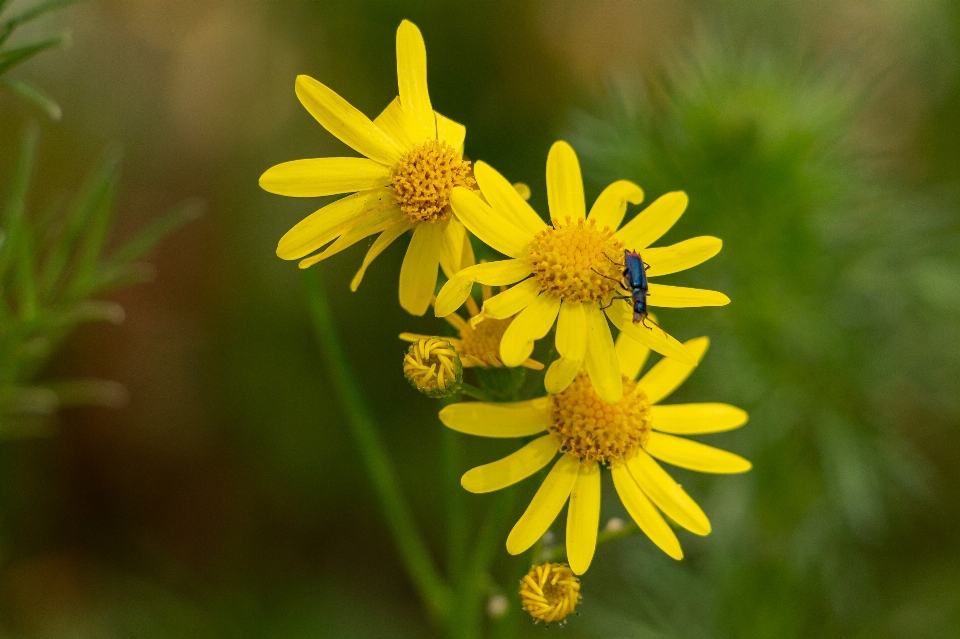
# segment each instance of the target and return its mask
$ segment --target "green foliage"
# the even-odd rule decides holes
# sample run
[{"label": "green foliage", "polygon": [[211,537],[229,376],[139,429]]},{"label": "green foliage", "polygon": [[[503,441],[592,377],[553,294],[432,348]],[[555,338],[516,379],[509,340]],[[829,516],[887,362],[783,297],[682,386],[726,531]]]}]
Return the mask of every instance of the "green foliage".
[{"label": "green foliage", "polygon": [[[18,79],[6,77],[7,72],[44,51],[62,46],[66,43],[67,38],[64,34],[44,38],[17,46],[8,46],[8,41],[18,28],[50,13],[77,2],[79,0],[46,0],[9,18],[0,18],[0,87],[5,88],[41,109],[53,120],[59,120],[62,114],[61,108],[56,102],[37,87]],[[0,0],[0,15],[1,17],[9,0]]]},{"label": "green foliage", "polygon": [[[690,210],[677,226],[676,238],[708,233],[724,239],[725,251],[682,283],[724,290],[734,302],[696,332],[712,336],[715,345],[696,375],[698,396],[728,400],[751,411],[751,423],[737,433],[740,448],[756,465],[736,491],[716,485],[713,499],[726,513],[741,513],[726,531],[718,525],[716,554],[700,562],[697,578],[716,585],[716,590],[665,577],[662,569],[644,563],[641,581],[663,603],[684,599],[711,612],[692,623],[659,620],[669,636],[802,637],[850,636],[851,629],[869,627],[879,606],[864,556],[896,516],[922,497],[930,479],[928,468],[900,434],[925,410],[947,418],[956,417],[960,356],[941,345],[957,340],[957,305],[931,303],[937,296],[923,293],[925,276],[948,298],[960,277],[955,238],[936,196],[906,192],[871,163],[856,142],[867,103],[864,92],[843,69],[818,69],[768,50],[739,50],[707,42],[655,83],[621,82],[600,113],[576,115],[570,137],[596,187],[624,177],[640,183],[652,198],[678,188],[690,193]],[[664,327],[689,328],[664,311]],[[912,404],[917,396],[938,399],[922,408]]]},{"label": "green foliage", "polygon": [[125,311],[116,303],[94,299],[106,292],[146,280],[152,273],[149,265],[138,261],[156,243],[198,214],[198,204],[189,202],[167,213],[112,253],[105,250],[112,229],[119,172],[117,155],[111,153],[90,175],[73,205],[61,214],[31,215],[28,210],[30,180],[34,169],[38,135],[34,127],[25,132],[15,170],[0,217],[3,242],[0,246],[0,435],[37,426],[59,407],[74,405],[115,405],[124,400],[124,389],[115,383],[96,380],[65,380],[38,383],[37,378],[60,344],[81,324],[101,321],[122,323]]}]

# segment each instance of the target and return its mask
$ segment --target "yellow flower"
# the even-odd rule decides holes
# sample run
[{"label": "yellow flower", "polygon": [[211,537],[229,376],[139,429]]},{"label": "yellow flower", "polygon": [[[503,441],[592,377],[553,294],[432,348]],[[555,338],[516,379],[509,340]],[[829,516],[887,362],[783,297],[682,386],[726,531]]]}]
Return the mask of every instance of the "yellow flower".
[{"label": "yellow flower", "polygon": [[[544,382],[548,391],[556,394],[568,386],[585,363],[591,382],[606,401],[616,403],[623,393],[612,335],[603,313],[625,334],[661,354],[690,364],[694,358],[680,343],[660,328],[633,322],[631,305],[615,299],[622,276],[624,249],[638,251],[649,267],[646,275],[653,277],[678,272],[702,263],[719,252],[723,243],[716,237],[696,237],[667,247],[647,248],[669,230],[685,210],[689,198],[682,192],[668,192],[618,230],[629,202],[637,204],[644,198],[641,188],[625,179],[607,186],[586,216],[583,186],[577,156],[568,144],[560,140],[553,145],[548,155],[546,180],[551,223],[546,225],[503,176],[482,161],[475,164],[475,176],[485,201],[467,189],[455,188],[450,199],[455,212],[469,231],[493,248],[513,259],[471,266],[454,275],[437,296],[436,315],[449,315],[466,300],[474,282],[500,286],[521,283],[484,302],[482,316],[497,319],[520,313],[503,336],[500,356],[506,366],[516,366],[531,354],[535,341],[544,337],[556,322],[556,348],[561,357],[550,366]],[[720,306],[729,303],[729,298],[720,292],[650,283],[648,305],[666,307]]]},{"label": "yellow flower", "polygon": [[[484,321],[474,326],[472,321],[468,321],[454,313],[443,318],[459,332],[459,338],[443,338],[455,348],[461,359],[464,367],[495,368],[504,366],[499,357],[501,341],[504,333],[514,319],[513,317]],[[401,339],[410,342],[415,342],[432,337],[425,335],[405,332],[400,334]],[[540,370],[544,367],[539,361],[528,358],[519,365],[535,370]],[[469,297],[466,302],[471,315],[471,320],[475,319],[480,311],[473,298]],[[484,285],[482,290],[483,300],[490,299],[491,291],[489,286]]]},{"label": "yellow flower", "polygon": [[546,624],[556,621],[563,625],[565,617],[574,613],[581,600],[579,579],[571,571],[569,567],[563,564],[547,563],[532,568],[521,580],[519,592],[523,609],[529,613],[536,623],[543,620]]},{"label": "yellow flower", "polygon": [[608,466],[622,503],[643,532],[668,555],[679,560],[683,555],[679,541],[659,511],[698,536],[708,534],[712,528],[704,512],[653,458],[681,467],[708,473],[743,473],[751,468],[750,462],[737,455],[677,436],[723,432],[746,424],[748,414],[732,405],[714,403],[667,405],[658,404],[684,381],[707,350],[710,341],[703,336],[684,343],[695,358],[694,366],[665,357],[635,382],[650,350],[621,333],[616,344],[625,391],[620,403],[606,404],[595,391],[588,376],[581,374],[561,394],[525,401],[499,404],[476,402],[458,403],[444,408],[439,415],[446,427],[468,434],[501,438],[544,434],[503,459],[465,472],[460,483],[470,492],[485,493],[505,488],[541,470],[560,452],[560,456],[506,541],[507,551],[516,555],[528,549],[547,531],[569,498],[566,533],[567,557],[574,573],[584,574],[594,556],[600,516],[600,465]]},{"label": "yellow flower", "polygon": [[[326,130],[366,157],[302,159],[283,163],[268,169],[260,178],[260,187],[272,193],[295,197],[313,197],[353,193],[308,215],[281,238],[276,255],[287,260],[301,259],[299,266],[304,269],[371,235],[379,233],[350,286],[355,291],[371,262],[396,239],[412,228],[413,235],[401,267],[399,293],[401,306],[414,315],[424,314],[435,292],[438,264],[448,276],[475,261],[464,227],[453,215],[448,201],[453,188],[474,186],[470,162],[463,159],[464,127],[433,111],[427,87],[426,51],[421,34],[416,26],[405,19],[398,28],[396,40],[399,95],[373,122],[324,84],[306,75],[296,77],[296,94],[303,105]],[[314,253],[331,242],[325,251]]]}]

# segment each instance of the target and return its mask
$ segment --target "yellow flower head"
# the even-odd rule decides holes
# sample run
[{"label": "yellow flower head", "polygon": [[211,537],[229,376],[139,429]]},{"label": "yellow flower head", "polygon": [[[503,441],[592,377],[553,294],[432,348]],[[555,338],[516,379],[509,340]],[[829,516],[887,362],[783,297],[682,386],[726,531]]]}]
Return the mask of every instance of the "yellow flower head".
[{"label": "yellow flower head", "polygon": [[[503,176],[479,160],[474,167],[476,179],[485,201],[468,189],[454,188],[450,199],[456,215],[473,235],[512,259],[467,267],[450,279],[437,296],[436,314],[449,315],[463,303],[475,282],[491,285],[517,285],[483,303],[482,317],[498,319],[520,313],[502,337],[500,355],[505,366],[516,366],[531,354],[535,341],[544,337],[556,323],[556,348],[561,357],[550,366],[544,382],[548,392],[558,393],[568,386],[584,365],[596,392],[608,403],[617,403],[624,394],[611,332],[604,315],[623,333],[661,354],[692,365],[694,358],[680,343],[658,327],[634,322],[631,305],[614,297],[622,292],[624,249],[640,252],[650,278],[693,268],[718,253],[723,243],[716,237],[697,237],[666,247],[647,248],[668,231],[685,210],[688,199],[683,192],[666,193],[620,229],[627,203],[639,204],[644,196],[640,187],[624,179],[607,186],[586,214],[582,177],[576,154],[566,142],[555,142],[548,155],[546,177],[551,223],[546,225]],[[717,306],[729,303],[729,299],[719,292],[650,283],[647,302],[650,306],[673,307]]]},{"label": "yellow flower head", "polygon": [[684,528],[698,535],[707,535],[712,527],[703,511],[654,459],[692,470],[711,473],[740,473],[751,469],[751,463],[737,455],[675,435],[696,435],[737,429],[747,421],[747,413],[734,406],[716,403],[665,405],[658,404],[687,378],[706,351],[710,341],[704,337],[688,340],[684,345],[694,358],[692,365],[665,357],[636,382],[650,349],[622,333],[615,344],[625,393],[618,403],[603,402],[589,376],[580,373],[562,393],[532,400],[508,403],[467,402],[446,406],[439,414],[446,427],[469,434],[494,438],[540,436],[505,458],[470,470],[460,480],[464,488],[477,494],[503,489],[539,471],[561,453],[557,461],[507,539],[507,551],[516,555],[528,549],[547,531],[569,498],[566,533],[567,556],[573,573],[584,574],[594,555],[600,518],[601,465],[610,468],[615,488],[627,511],[645,534],[668,555],[679,560],[683,555],[679,542],[661,512]]},{"label": "yellow flower head", "polygon": [[423,315],[435,291],[438,265],[450,276],[475,260],[463,225],[451,214],[450,195],[455,188],[469,189],[475,185],[470,162],[463,159],[464,127],[433,111],[427,87],[426,49],[419,29],[406,19],[398,28],[396,42],[399,95],[373,122],[323,83],[303,74],[296,79],[296,93],[302,104],[325,129],[365,157],[304,159],[282,163],[267,170],[260,178],[260,187],[272,193],[295,197],[316,197],[351,193],[304,218],[281,238],[276,252],[281,259],[298,260],[304,269],[371,235],[380,234],[370,248],[350,287],[356,290],[371,262],[408,229],[414,232],[401,268],[399,293],[401,305],[412,314]]},{"label": "yellow flower head", "polygon": [[[445,338],[457,351],[465,367],[495,368],[503,366],[500,356],[500,343],[505,332],[514,319],[513,317],[502,319],[484,321],[474,325],[473,321],[478,315],[480,311],[472,297],[467,299],[467,307],[471,314],[471,322],[454,313],[443,318],[459,332],[459,338]],[[404,332],[399,335],[402,340],[413,342],[430,337],[425,335]],[[541,370],[544,364],[529,358],[523,361],[520,365],[534,370]],[[483,300],[489,299],[491,291],[489,286],[483,286]]]},{"label": "yellow flower head", "polygon": [[413,387],[429,397],[436,398],[448,397],[459,391],[463,380],[462,363],[455,348],[445,339],[434,337],[421,337],[410,346],[403,362],[404,375]]},{"label": "yellow flower head", "polygon": [[536,623],[543,621],[547,624],[554,622],[562,622],[569,615],[575,613],[576,607],[581,602],[580,581],[566,564],[547,563],[532,568],[521,580],[519,592],[523,609],[529,613]]}]

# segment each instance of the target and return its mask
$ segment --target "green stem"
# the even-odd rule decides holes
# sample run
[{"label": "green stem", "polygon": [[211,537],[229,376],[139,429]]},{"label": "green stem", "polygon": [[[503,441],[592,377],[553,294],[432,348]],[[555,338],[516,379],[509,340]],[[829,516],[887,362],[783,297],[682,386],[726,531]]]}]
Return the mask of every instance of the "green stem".
[{"label": "green stem", "polygon": [[443,458],[444,490],[447,507],[448,530],[447,551],[447,567],[450,580],[455,584],[462,582],[467,546],[468,517],[465,491],[460,486],[462,447],[461,434],[446,428],[441,428]]},{"label": "green stem", "polygon": [[443,581],[415,524],[411,512],[400,491],[396,473],[389,459],[357,380],[350,366],[337,332],[328,299],[321,284],[318,268],[305,274],[309,310],[317,339],[330,370],[335,388],[344,408],[349,429],[359,449],[363,463],[373,485],[389,528],[408,573],[431,616],[437,621],[445,619],[449,610],[452,594],[448,585]]},{"label": "green stem", "polygon": [[483,595],[489,579],[489,569],[494,557],[498,544],[502,539],[507,516],[511,512],[515,497],[515,490],[507,489],[498,493],[493,504],[488,511],[474,543],[474,549],[469,559],[461,586],[458,593],[458,600],[456,605],[458,622],[461,626],[456,635],[462,639],[478,639],[480,635],[484,608],[482,604]]}]

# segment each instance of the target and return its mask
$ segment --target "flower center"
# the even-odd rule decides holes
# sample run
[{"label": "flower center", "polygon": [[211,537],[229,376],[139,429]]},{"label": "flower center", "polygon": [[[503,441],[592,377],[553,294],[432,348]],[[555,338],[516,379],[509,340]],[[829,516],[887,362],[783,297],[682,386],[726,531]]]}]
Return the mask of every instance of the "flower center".
[{"label": "flower center", "polygon": [[528,250],[528,259],[535,276],[539,279],[542,290],[569,302],[579,302],[605,300],[617,287],[622,278],[622,265],[616,261],[622,259],[624,244],[614,237],[614,231],[607,227],[598,229],[594,220],[579,219],[574,222],[568,217],[563,220],[554,220],[554,226],[547,226],[536,235]]},{"label": "flower center", "polygon": [[551,424],[548,431],[564,453],[575,456],[583,462],[597,462],[608,465],[621,463],[631,458],[648,440],[650,428],[650,404],[646,395],[633,380],[623,377],[623,398],[616,404],[608,404],[596,393],[587,375],[581,373],[564,391],[551,397]]},{"label": "flower center", "polygon": [[499,357],[500,345],[504,333],[514,318],[505,319],[495,319],[489,318],[472,327],[467,323],[460,331],[460,337],[462,345],[462,353],[465,359],[469,358],[476,365],[482,367],[503,367]]},{"label": "flower center", "polygon": [[394,166],[391,180],[397,200],[401,209],[412,222],[429,222],[447,219],[452,213],[449,203],[449,197],[454,187],[459,186],[470,188],[475,184],[471,171],[471,162],[462,159],[462,155],[446,143],[436,140],[428,140],[422,144],[416,145]]},{"label": "flower center", "polygon": [[522,606],[533,618],[535,622],[543,621],[548,624],[555,621],[559,622],[574,612],[581,599],[579,580],[567,565],[563,564],[546,563],[532,568],[522,579],[520,585],[520,593]]},{"label": "flower center", "polygon": [[404,375],[414,388],[431,397],[446,397],[457,391],[462,383],[462,364],[454,347],[447,341],[437,338],[430,337],[420,339],[409,347],[403,363]]}]

